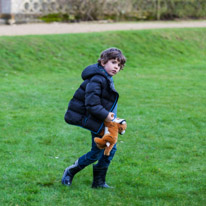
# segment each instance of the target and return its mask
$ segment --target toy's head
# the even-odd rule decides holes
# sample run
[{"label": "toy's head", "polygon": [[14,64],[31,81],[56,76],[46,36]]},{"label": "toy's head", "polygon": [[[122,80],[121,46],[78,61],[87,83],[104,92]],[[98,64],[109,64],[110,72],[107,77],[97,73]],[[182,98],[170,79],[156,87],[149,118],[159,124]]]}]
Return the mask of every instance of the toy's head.
[{"label": "toy's head", "polygon": [[125,119],[122,119],[116,118],[112,121],[118,123],[118,133],[122,135],[124,134],[127,127],[127,124]]}]

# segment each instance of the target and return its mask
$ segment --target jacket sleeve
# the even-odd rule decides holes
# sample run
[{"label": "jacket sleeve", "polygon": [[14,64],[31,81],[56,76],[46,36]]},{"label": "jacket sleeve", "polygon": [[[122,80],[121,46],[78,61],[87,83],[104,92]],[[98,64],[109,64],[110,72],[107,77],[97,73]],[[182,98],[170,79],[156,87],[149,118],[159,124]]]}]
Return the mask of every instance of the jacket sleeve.
[{"label": "jacket sleeve", "polygon": [[104,121],[108,115],[110,113],[101,105],[102,88],[104,84],[104,80],[105,81],[107,80],[103,77],[97,75],[93,77],[92,77],[89,83],[87,84],[85,94],[85,105],[88,112],[96,118],[102,120],[100,121]]}]

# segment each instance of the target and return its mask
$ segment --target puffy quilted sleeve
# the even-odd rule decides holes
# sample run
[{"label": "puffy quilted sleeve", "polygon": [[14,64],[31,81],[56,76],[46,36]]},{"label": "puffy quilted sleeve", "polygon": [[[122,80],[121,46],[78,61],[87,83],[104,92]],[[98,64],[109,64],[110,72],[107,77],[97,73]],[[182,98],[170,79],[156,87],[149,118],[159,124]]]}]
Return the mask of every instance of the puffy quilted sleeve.
[{"label": "puffy quilted sleeve", "polygon": [[91,78],[89,83],[87,84],[85,94],[85,104],[86,108],[89,113],[102,121],[104,121],[108,115],[110,113],[102,106],[101,102],[102,88],[106,83],[107,80],[103,77],[98,75],[95,75],[95,76]]}]

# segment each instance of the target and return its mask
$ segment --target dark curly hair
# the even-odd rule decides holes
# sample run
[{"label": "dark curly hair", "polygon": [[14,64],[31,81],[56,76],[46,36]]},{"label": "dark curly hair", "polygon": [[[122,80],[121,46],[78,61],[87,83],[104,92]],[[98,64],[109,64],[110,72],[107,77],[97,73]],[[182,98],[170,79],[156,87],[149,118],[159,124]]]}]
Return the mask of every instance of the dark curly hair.
[{"label": "dark curly hair", "polygon": [[109,60],[113,59],[117,59],[120,63],[120,69],[122,70],[126,62],[126,57],[122,54],[121,50],[120,50],[116,48],[109,48],[105,50],[101,53],[99,60],[98,58],[98,62],[101,66],[101,62],[103,62],[105,65]]}]

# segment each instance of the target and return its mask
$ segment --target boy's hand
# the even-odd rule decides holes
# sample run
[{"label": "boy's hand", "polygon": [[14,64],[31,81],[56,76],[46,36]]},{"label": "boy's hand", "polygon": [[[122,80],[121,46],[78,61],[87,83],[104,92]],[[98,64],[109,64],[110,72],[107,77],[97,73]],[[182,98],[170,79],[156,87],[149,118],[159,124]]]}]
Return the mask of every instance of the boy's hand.
[{"label": "boy's hand", "polygon": [[114,118],[114,113],[110,112],[109,113],[106,119],[104,120],[107,122],[109,122],[113,120]]}]

